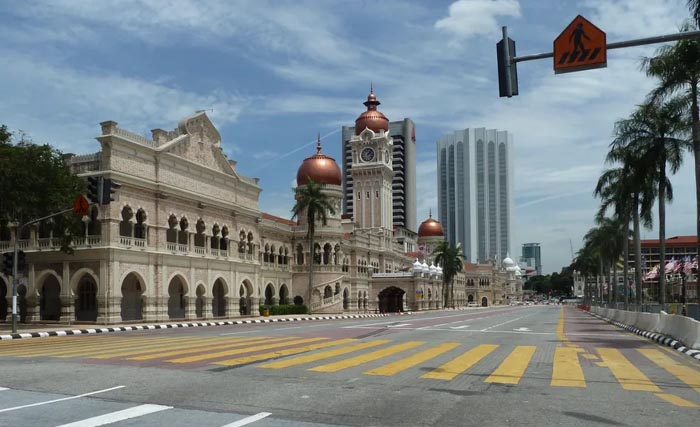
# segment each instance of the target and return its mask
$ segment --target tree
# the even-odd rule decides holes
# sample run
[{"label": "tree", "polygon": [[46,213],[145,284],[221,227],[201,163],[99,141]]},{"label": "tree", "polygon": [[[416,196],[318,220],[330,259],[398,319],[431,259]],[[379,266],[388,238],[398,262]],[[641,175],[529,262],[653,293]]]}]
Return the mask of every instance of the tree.
[{"label": "tree", "polygon": [[[692,147],[685,137],[688,127],[687,122],[684,118],[684,99],[676,98],[665,103],[657,102],[650,102],[640,106],[628,119],[617,122],[617,137],[612,146],[622,148],[635,152],[634,157],[638,159],[648,178],[648,183],[655,186],[654,191],[649,193],[655,195],[658,201],[660,256],[661,262],[665,264],[665,202],[672,201],[673,189],[666,170],[668,165],[672,174],[676,173],[682,164],[683,152]],[[665,277],[662,273],[659,278],[659,302],[664,305],[666,293]]]},{"label": "tree", "polygon": [[[12,134],[8,132],[6,126],[0,126],[0,225],[6,226],[11,222],[20,224],[70,208],[75,197],[84,192],[84,182],[71,172],[60,151],[47,144],[41,145],[35,144],[23,135],[18,142],[14,143]],[[58,219],[57,223],[60,224],[63,250],[69,252],[73,234],[81,233],[80,220],[70,214]]]},{"label": "tree", "polygon": [[[675,95],[683,95],[688,102],[691,124],[692,146],[694,158],[696,201],[696,254],[700,254],[700,112],[698,104],[698,87],[700,83],[700,40],[696,39],[680,40],[673,44],[660,47],[656,52],[656,56],[651,58],[644,58],[642,65],[648,75],[659,79],[658,87],[650,93],[650,99],[653,101]],[[688,5],[696,24],[685,24],[680,31],[690,31],[700,27],[700,0],[689,0]],[[700,295],[700,281],[698,281],[698,291]]]},{"label": "tree", "polygon": [[328,214],[335,215],[335,210],[334,205],[330,197],[323,190],[326,184],[314,182],[309,176],[306,185],[296,187],[295,192],[295,196],[296,202],[292,210],[293,215],[293,219],[305,216],[307,223],[307,236],[309,243],[309,290],[313,289],[313,284],[315,253],[314,241],[316,220],[325,226]]},{"label": "tree", "polygon": [[436,264],[442,266],[443,282],[443,307],[454,306],[454,293],[453,284],[456,274],[462,270],[464,265],[464,257],[460,244],[452,245],[447,241],[441,241],[433,252]]}]

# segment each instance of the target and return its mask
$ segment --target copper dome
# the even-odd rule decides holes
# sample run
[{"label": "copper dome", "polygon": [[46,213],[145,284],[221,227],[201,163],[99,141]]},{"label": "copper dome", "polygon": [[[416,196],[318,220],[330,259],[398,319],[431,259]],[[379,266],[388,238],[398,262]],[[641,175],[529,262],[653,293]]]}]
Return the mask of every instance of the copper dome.
[{"label": "copper dome", "polygon": [[366,128],[368,128],[375,132],[379,132],[380,130],[389,131],[389,119],[384,114],[377,110],[377,106],[381,104],[377,99],[373,91],[372,86],[367,101],[363,103],[367,108],[367,111],[363,112],[355,121],[355,134],[358,135]]},{"label": "copper dome", "polygon": [[304,160],[298,170],[296,180],[298,185],[306,185],[310,179],[317,183],[323,183],[331,185],[341,185],[342,181],[342,175],[339,167],[334,159],[321,153],[320,134],[317,143],[317,153],[305,159]]},{"label": "copper dome", "polygon": [[430,214],[428,219],[422,222],[418,230],[418,237],[433,237],[435,236],[442,237],[444,236],[444,231],[442,225],[436,220],[432,218],[432,214]]}]

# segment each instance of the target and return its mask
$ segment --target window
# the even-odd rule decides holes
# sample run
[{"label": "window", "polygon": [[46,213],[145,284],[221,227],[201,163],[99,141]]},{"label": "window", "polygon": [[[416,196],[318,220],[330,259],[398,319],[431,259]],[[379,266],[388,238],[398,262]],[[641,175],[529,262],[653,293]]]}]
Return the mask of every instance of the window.
[{"label": "window", "polygon": [[371,198],[370,197],[370,193],[371,192],[367,191],[366,194],[367,199]]},{"label": "window", "polygon": [[379,198],[379,191],[377,190],[375,191],[376,195],[376,198]]},{"label": "window", "polygon": [[360,200],[361,198],[361,192],[358,191],[357,195],[357,199]]}]

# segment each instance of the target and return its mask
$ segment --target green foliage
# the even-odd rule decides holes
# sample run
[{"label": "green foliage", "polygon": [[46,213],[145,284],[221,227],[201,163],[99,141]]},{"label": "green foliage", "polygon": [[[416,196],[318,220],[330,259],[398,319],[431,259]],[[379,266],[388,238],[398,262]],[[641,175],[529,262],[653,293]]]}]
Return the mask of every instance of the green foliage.
[{"label": "green foliage", "polygon": [[[0,126],[0,195],[0,222],[4,224],[11,222],[22,223],[70,208],[76,196],[84,192],[84,182],[70,171],[69,167],[64,162],[62,153],[47,144],[41,145],[35,144],[23,135],[16,144],[13,140],[13,136],[5,126]],[[62,218],[55,218],[61,233],[54,233],[56,237],[61,237],[64,241],[65,250],[70,252],[69,246],[72,234],[80,234],[83,226],[79,219],[70,214]]]},{"label": "green foliage", "polygon": [[551,297],[570,296],[572,292],[573,282],[572,268],[566,267],[562,269],[561,273],[553,273],[550,275],[540,275],[531,277],[522,287],[526,290],[532,290],[537,293],[547,295]]},{"label": "green foliage", "polygon": [[308,309],[305,305],[301,304],[299,305],[274,305],[270,306],[262,305],[259,306],[259,312],[261,316],[265,308],[269,308],[269,315],[281,315],[304,314],[308,314]]},{"label": "green foliage", "polygon": [[464,256],[460,245],[453,246],[447,241],[443,241],[437,246],[433,252],[435,263],[442,267],[443,281],[443,291],[444,295],[443,302],[445,307],[452,306],[454,297],[453,284],[454,278],[458,272],[462,271],[464,264]]}]

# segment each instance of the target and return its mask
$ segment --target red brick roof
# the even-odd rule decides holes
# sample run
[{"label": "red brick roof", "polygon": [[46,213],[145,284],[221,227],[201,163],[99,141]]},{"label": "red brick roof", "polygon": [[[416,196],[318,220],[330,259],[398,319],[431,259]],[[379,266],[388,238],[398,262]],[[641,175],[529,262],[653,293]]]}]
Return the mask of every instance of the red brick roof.
[{"label": "red brick roof", "polygon": [[296,222],[280,217],[276,216],[266,213],[262,213],[263,218],[283,224],[292,226],[297,225]]},{"label": "red brick roof", "polygon": [[[696,243],[696,236],[675,236],[666,239],[666,247],[693,247]],[[641,247],[659,247],[659,239],[645,239],[641,241]]]},{"label": "red brick roof", "polygon": [[475,271],[477,268],[477,264],[473,264],[468,262],[465,262],[464,265],[464,270],[467,271]]},{"label": "red brick roof", "polygon": [[412,258],[422,258],[424,253],[417,251],[413,252],[406,252],[405,255]]}]

